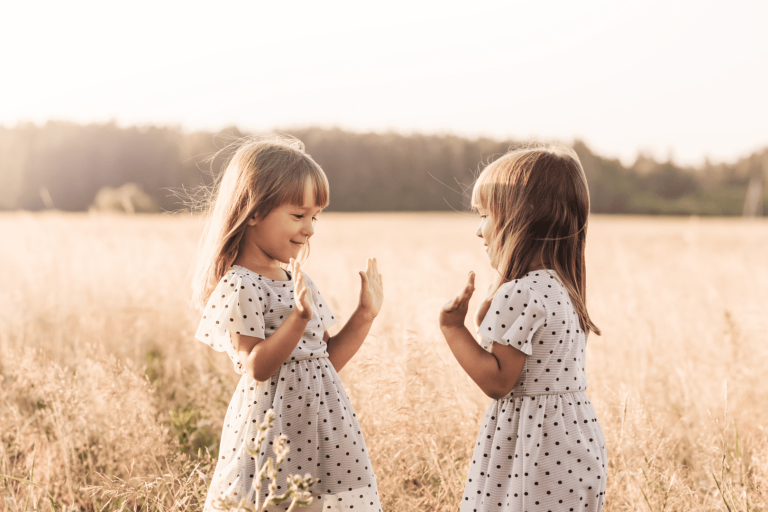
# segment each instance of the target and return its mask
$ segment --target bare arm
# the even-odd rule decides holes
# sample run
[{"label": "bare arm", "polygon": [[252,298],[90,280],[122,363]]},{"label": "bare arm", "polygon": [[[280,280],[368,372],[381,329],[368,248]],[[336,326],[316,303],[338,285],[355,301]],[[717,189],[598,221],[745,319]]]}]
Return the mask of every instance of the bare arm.
[{"label": "bare arm", "polygon": [[469,279],[467,285],[461,294],[451,301],[445,304],[440,314],[440,324],[441,330],[454,356],[462,367],[483,392],[491,398],[498,399],[509,393],[514,386],[524,366],[526,355],[512,347],[499,344],[494,342],[490,353],[483,349],[464,325],[465,318],[467,313],[469,300],[474,292],[474,273],[470,272]]},{"label": "bare arm", "polygon": [[265,339],[230,332],[233,344],[237,349],[240,361],[249,376],[253,379],[259,381],[267,381],[287,359],[298,344],[312,315],[312,310],[307,296],[308,290],[305,279],[301,273],[299,263],[292,259],[291,263],[295,285],[295,305],[294,309],[272,335]]},{"label": "bare arm", "polygon": [[324,339],[328,345],[329,357],[336,371],[340,371],[356,353],[359,349],[370,331],[373,321],[380,311],[383,301],[383,284],[382,277],[378,271],[376,258],[368,259],[366,271],[359,273],[361,277],[361,289],[358,307],[339,333],[331,338],[325,332]]}]

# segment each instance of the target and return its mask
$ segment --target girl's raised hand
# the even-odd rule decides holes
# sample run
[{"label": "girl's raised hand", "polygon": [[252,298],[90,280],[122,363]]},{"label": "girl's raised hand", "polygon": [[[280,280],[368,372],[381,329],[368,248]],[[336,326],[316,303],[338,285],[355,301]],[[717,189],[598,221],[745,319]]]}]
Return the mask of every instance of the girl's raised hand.
[{"label": "girl's raised hand", "polygon": [[358,309],[371,321],[377,316],[382,306],[384,297],[382,276],[378,271],[377,261],[374,257],[367,260],[367,267],[365,272],[361,271],[359,273],[361,277],[361,289]]},{"label": "girl's raised hand", "polygon": [[290,262],[289,261],[294,284],[294,294],[295,312],[301,319],[306,320],[311,319],[313,312],[311,306],[310,298],[308,297],[309,289],[306,283],[306,280],[301,272],[300,263],[291,257]]},{"label": "girl's raised hand", "polygon": [[475,289],[474,287],[475,273],[470,271],[467,284],[462,292],[452,300],[446,303],[440,312],[439,321],[441,328],[450,328],[463,327],[468,308],[469,301],[472,296]]}]

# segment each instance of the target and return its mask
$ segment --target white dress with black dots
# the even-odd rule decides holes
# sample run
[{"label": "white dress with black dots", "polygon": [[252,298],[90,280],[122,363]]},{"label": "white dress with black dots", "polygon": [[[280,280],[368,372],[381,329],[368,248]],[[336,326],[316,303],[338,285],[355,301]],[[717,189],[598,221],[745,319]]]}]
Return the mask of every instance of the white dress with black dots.
[{"label": "white dress with black dots", "polygon": [[[294,281],[274,281],[234,264],[214,290],[206,306],[195,337],[218,351],[226,351],[241,377],[226,414],[217,464],[205,505],[205,511],[213,510],[217,498],[230,497],[239,502],[244,496],[251,505],[256,498],[251,485],[257,468],[269,457],[274,457],[271,447],[274,435],[287,434],[290,452],[279,470],[278,493],[284,492],[286,476],[293,474],[310,474],[318,481],[310,489],[314,497],[312,505],[301,509],[314,512],[381,512],[376,482],[362,433],[349,399],[328,356],[323,334],[336,320],[311,279],[305,275],[312,299],[313,316],[296,348],[269,381],[259,382],[248,377],[230,340],[229,331],[265,339],[273,334],[294,308]],[[277,413],[274,426],[256,461],[249,453],[245,445],[253,447],[258,425],[269,408]],[[289,507],[286,503],[268,510],[282,511]],[[265,480],[260,490],[262,501],[267,492]]]},{"label": "white dress with black dots", "polygon": [[461,512],[516,511],[598,511],[602,509],[606,486],[606,448],[602,430],[586,391],[585,353],[586,339],[567,291],[557,280],[553,270],[539,270],[501,286],[478,330],[483,348],[490,350],[493,342],[513,346],[528,356],[513,390],[506,396],[492,402],[487,411],[475,447],[462,501]]}]

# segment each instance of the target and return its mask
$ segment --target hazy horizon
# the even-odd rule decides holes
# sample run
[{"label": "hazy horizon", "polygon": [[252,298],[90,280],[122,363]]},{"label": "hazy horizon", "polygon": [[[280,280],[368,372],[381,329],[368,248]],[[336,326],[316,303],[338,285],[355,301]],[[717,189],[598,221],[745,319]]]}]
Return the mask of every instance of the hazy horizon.
[{"label": "hazy horizon", "polygon": [[698,165],[705,160],[731,162],[767,146],[768,34],[760,25],[768,15],[768,4],[679,1],[671,4],[659,0],[636,5],[594,2],[588,4],[512,2],[388,4],[386,11],[347,2],[281,5],[229,1],[205,8],[178,2],[136,2],[128,8],[84,1],[62,5],[19,4],[2,8],[0,43],[7,49],[0,58],[6,76],[16,77],[0,84],[0,125],[58,120],[86,123],[115,121],[119,126],[144,125],[176,126],[188,131],[216,131],[234,125],[245,131],[286,130],[301,126],[338,127],[350,131],[440,134],[500,139],[582,140],[597,152],[631,165],[639,153],[685,165]]}]

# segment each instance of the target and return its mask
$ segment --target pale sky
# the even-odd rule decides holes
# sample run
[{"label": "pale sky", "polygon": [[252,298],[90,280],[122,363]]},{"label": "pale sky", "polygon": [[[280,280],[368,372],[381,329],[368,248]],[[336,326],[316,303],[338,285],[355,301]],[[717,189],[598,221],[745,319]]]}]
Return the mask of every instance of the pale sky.
[{"label": "pale sky", "polygon": [[209,2],[142,0],[121,3],[98,1],[4,2],[0,10],[0,125],[12,126],[21,121],[71,120],[84,123],[114,120],[121,125],[144,124],[174,125],[189,130],[215,130],[233,124],[250,131],[313,125],[359,130],[438,133],[522,139],[585,140],[596,152],[632,163],[639,152],[693,166],[707,157],[715,161],[732,161],[768,144],[768,1],[490,1],[388,2],[290,1]]}]

